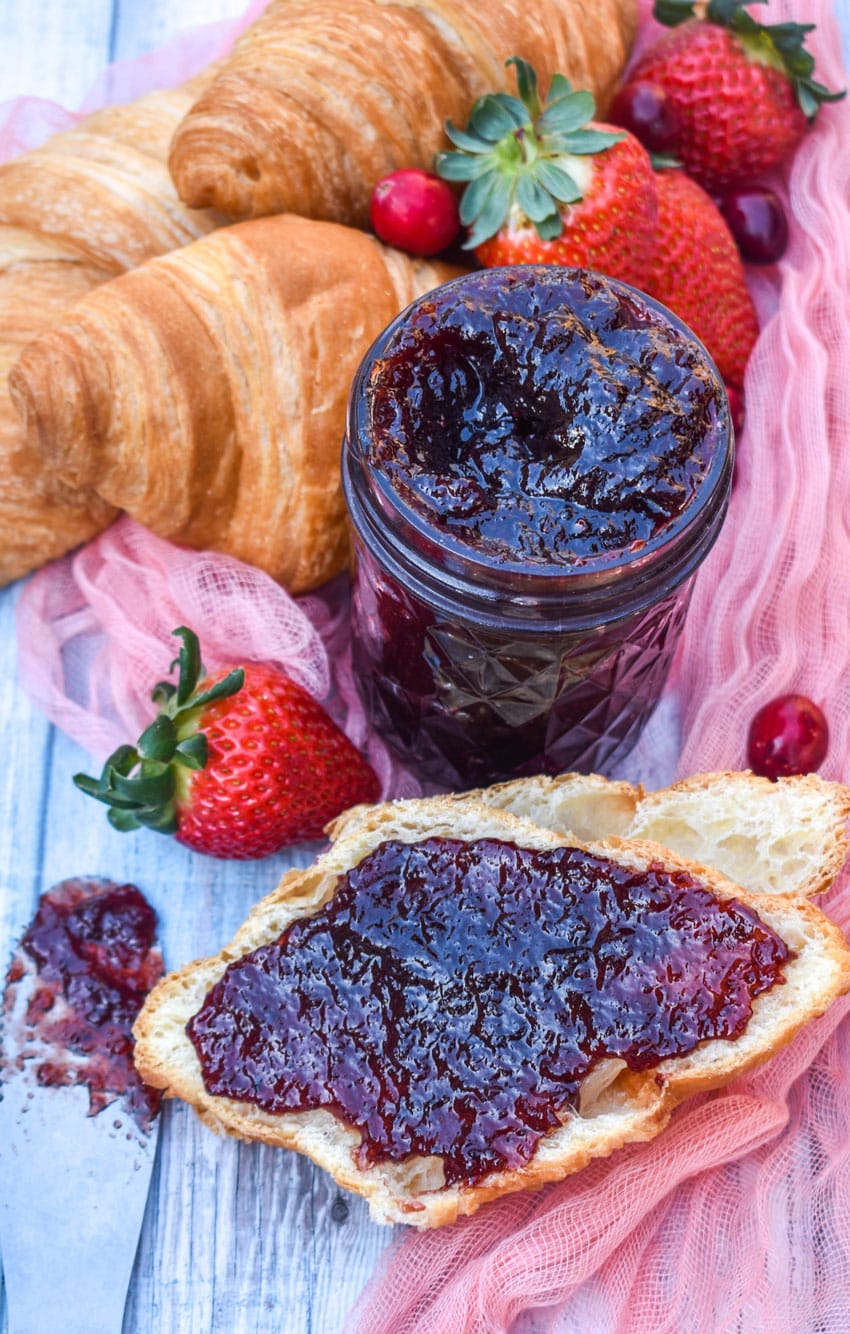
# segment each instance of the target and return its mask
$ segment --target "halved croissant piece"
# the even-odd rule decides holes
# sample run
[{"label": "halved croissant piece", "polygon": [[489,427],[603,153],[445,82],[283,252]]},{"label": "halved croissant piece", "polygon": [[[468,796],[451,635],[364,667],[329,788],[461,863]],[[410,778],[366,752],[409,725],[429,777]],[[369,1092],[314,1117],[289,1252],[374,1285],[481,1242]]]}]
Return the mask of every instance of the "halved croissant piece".
[{"label": "halved croissant piece", "polygon": [[195,208],[212,207],[234,219],[288,211],[358,225],[366,223],[371,189],[384,174],[402,166],[430,167],[435,151],[444,145],[444,121],[465,122],[475,97],[512,83],[504,60],[517,54],[534,64],[544,88],[556,70],[595,94],[600,114],[606,109],[624,68],[636,28],[636,0],[539,0],[521,5],[514,0],[393,0],[273,0],[261,17],[241,36],[218,76],[177,129],[169,162],[181,198]]},{"label": "halved croissant piece", "polygon": [[348,387],[361,357],[382,328],[413,299],[456,272],[446,266],[415,260],[386,248],[365,232],[285,215],[221,229],[181,250],[150,262],[90,293],[60,324],[28,347],[10,376],[11,394],[48,469],[72,487],[90,487],[158,534],[195,547],[221,550],[257,565],[297,592],[317,586],[346,566],[348,543],[339,462]]}]

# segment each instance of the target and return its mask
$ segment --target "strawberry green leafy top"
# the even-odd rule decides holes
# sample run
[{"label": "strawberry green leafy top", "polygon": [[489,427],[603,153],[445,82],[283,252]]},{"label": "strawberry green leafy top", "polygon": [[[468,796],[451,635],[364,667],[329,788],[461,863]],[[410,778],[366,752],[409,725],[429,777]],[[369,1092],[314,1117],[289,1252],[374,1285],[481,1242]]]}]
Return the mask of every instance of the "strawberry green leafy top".
[{"label": "strawberry green leafy top", "polygon": [[517,56],[505,62],[515,67],[519,97],[502,92],[483,95],[474,104],[467,127],[461,130],[448,121],[445,131],[457,150],[439,153],[435,160],[436,174],[449,181],[468,181],[460,205],[460,219],[471,230],[463,248],[473,249],[496,234],[516,208],[535,226],[540,238],[550,241],[562,234],[563,222],[559,205],[577,204],[584,195],[575,178],[575,159],[605,150],[625,136],[587,127],[595,113],[595,100],[589,91],[574,90],[568,79],[560,74],[553,75],[545,102],[540,100],[534,68]]}]

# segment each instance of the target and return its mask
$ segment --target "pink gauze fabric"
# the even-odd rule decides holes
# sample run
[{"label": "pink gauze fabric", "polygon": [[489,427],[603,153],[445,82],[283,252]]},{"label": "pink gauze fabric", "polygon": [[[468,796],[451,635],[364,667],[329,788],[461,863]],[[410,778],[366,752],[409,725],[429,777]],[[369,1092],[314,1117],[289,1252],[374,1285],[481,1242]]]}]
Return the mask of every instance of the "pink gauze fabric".
[{"label": "pink gauze fabric", "polygon": [[[449,1229],[403,1240],[390,1253],[358,1308],[357,1334],[482,1334],[486,1331],[657,1334],[730,1330],[835,1332],[850,1330],[850,1035],[845,998],[758,1074],[681,1107],[659,1140],[626,1149],[536,1196],[508,1197]],[[843,101],[824,110],[780,183],[792,221],[792,241],[780,266],[750,279],[763,327],[745,380],[747,411],[729,520],[697,581],[675,680],[683,722],[679,773],[743,767],[748,720],[761,704],[778,693],[798,689],[820,702],[830,719],[831,743],[824,776],[850,779],[850,395],[850,104]],[[793,19],[819,25],[809,40],[821,82],[845,88],[838,29],[829,0],[779,1],[762,21]],[[850,925],[850,895],[846,873],[823,905],[846,931]],[[651,4],[645,0],[641,40],[649,40]]]},{"label": "pink gauze fabric", "polygon": [[124,515],[94,541],[36,574],[27,584],[17,606],[20,680],[51,720],[101,761],[120,744],[135,737],[151,718],[150,688],[166,675],[181,643],[171,635],[175,628],[186,624],[201,633],[204,665],[208,672],[244,660],[275,664],[317,699],[371,761],[386,794],[417,795],[418,783],[392,759],[379,736],[368,729],[352,679],[348,656],[348,601],[345,580],[336,580],[316,595],[295,600],[264,572],[229,557],[179,548],[151,534]]},{"label": "pink gauze fabric", "polygon": [[[349,1327],[367,1334],[466,1334],[513,1330],[643,1333],[728,1330],[836,1332],[850,1327],[850,1030],[845,999],[758,1074],[684,1105],[658,1141],[628,1148],[542,1193],[510,1196],[451,1228],[399,1238],[364,1295]],[[729,520],[697,583],[673,688],[683,722],[679,773],[744,766],[748,719],[762,702],[781,691],[800,689],[824,705],[832,730],[826,777],[850,779],[850,447],[850,328],[846,319],[850,274],[850,105],[827,106],[780,182],[792,221],[792,244],[778,268],[749,275],[763,327],[746,376],[747,417]],[[365,727],[347,667],[344,591],[295,603],[266,577],[222,557],[178,552],[124,519],[83,551],[31,579],[20,601],[21,676],[54,720],[98,752],[110,748],[118,725],[137,721],[142,703],[124,694],[124,651],[145,680],[162,674],[161,645],[175,625],[194,616],[220,632],[206,652],[210,666],[241,652],[277,661],[323,699],[381,769],[385,791],[414,791],[415,784],[394,771]],[[831,0],[773,0],[769,16],[818,24],[810,40],[820,80],[837,89],[846,83]],[[187,75],[218,49],[208,32],[170,47],[165,78],[155,56],[133,65],[133,94]],[[823,905],[846,931],[850,925],[850,894],[846,875]],[[27,146],[26,109],[18,106],[12,130],[0,128],[0,145]],[[642,0],[642,43],[652,35],[649,0]],[[143,603],[161,602],[163,616],[152,623]],[[105,79],[99,95],[110,96],[115,80]],[[58,129],[60,116],[36,117]]]}]

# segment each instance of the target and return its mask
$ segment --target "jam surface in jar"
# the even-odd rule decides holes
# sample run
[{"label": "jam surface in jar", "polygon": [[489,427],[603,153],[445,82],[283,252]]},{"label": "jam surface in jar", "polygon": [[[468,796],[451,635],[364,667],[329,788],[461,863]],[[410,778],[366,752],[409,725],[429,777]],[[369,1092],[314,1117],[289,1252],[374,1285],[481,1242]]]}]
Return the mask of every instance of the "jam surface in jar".
[{"label": "jam surface in jar", "polygon": [[442,1156],[446,1182],[472,1183],[491,1170],[515,1169],[529,1160],[540,1137],[555,1128],[576,1103],[581,1078],[605,1057],[621,1058],[632,1071],[648,1070],[667,1057],[686,1054],[706,1039],[738,1037],[751,1017],[753,999],[780,981],[791,951],[751,910],[734,901],[721,902],[686,871],[666,871],[659,863],[640,873],[571,847],[533,852],[493,838],[471,843],[434,836],[417,844],[385,841],[340,880],[333,899],[314,916],[296,921],[279,939],[230,964],[187,1027],[208,1092],[252,1103],[271,1113],[326,1108],[361,1133],[358,1162],[400,1161],[413,1154]]},{"label": "jam surface in jar", "polygon": [[683,330],[651,309],[637,292],[583,271],[534,268],[476,273],[474,285],[451,283],[420,300],[382,348],[369,376],[370,460],[400,502],[452,545],[473,551],[477,558],[516,568],[562,565],[607,553],[638,551],[682,520],[708,474],[723,392],[702,350]]},{"label": "jam surface in jar", "polygon": [[659,699],[679,640],[695,573],[715,542],[728,508],[734,442],[722,382],[704,348],[675,316],[634,289],[598,274],[555,266],[522,265],[468,273],[419,298],[382,333],[360,365],[350,399],[342,471],[354,547],[352,646],[355,682],[370,723],[418,775],[439,787],[468,788],[526,775],[574,769],[610,773],[633,745]]},{"label": "jam surface in jar", "polygon": [[26,983],[30,991],[18,1044],[24,1062],[31,1062],[35,1081],[42,1086],[86,1085],[92,1116],[117,1099],[143,1130],[150,1125],[159,1108],[160,1093],[141,1082],[134,1065],[132,1027],[149,991],[163,976],[162,956],[156,945],[156,914],[136,886],[91,878],[66,879],[42,895],[37,910],[8,971],[6,998],[7,1020],[15,1004],[15,985]]}]

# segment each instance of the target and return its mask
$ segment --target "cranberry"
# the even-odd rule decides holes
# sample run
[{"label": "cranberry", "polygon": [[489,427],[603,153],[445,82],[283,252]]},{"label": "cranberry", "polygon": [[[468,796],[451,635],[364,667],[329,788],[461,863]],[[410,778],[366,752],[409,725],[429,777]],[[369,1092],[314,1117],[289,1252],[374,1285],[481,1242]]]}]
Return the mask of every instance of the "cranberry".
[{"label": "cranberry", "polygon": [[753,718],[749,729],[747,751],[749,764],[754,773],[775,781],[778,777],[804,774],[816,770],[826,757],[828,746],[828,725],[822,710],[806,696],[788,693],[765,704]]},{"label": "cranberry", "polygon": [[719,200],[719,206],[743,258],[755,263],[774,264],[784,253],[788,239],[788,224],[782,203],[773,191],[756,185],[732,191]]},{"label": "cranberry", "polygon": [[371,224],[378,237],[387,244],[417,256],[435,255],[446,249],[456,238],[460,229],[457,201],[449,184],[436,176],[419,169],[401,169],[382,178],[374,189],[370,206]]},{"label": "cranberry", "polygon": [[726,384],[725,386],[733,428],[736,436],[740,436],[745,422],[745,408],[743,392],[732,384]]},{"label": "cranberry", "polygon": [[609,119],[615,124],[627,129],[651,152],[663,153],[673,148],[677,140],[679,131],[679,116],[662,86],[643,80],[635,80],[621,88],[615,98],[609,113]]}]

